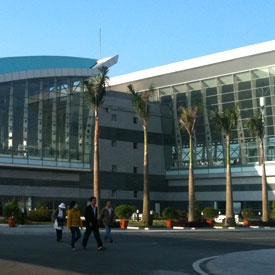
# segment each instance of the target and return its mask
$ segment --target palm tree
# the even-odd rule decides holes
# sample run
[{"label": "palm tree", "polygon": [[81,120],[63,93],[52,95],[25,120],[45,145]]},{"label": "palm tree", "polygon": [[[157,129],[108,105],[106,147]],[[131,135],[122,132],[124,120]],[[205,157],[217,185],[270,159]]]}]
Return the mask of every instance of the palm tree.
[{"label": "palm tree", "polygon": [[239,114],[239,109],[236,105],[235,107],[226,109],[221,113],[214,111],[212,114],[212,119],[214,122],[215,126],[223,132],[224,132],[226,141],[226,212],[225,225],[230,226],[235,226],[235,221],[233,207],[233,198],[232,187],[231,168],[230,145],[231,131],[236,127]]},{"label": "palm tree", "polygon": [[265,160],[264,147],[264,137],[265,133],[264,128],[264,120],[263,115],[261,111],[257,111],[253,116],[246,120],[246,125],[249,131],[252,135],[255,138],[259,139],[260,155],[260,162],[262,169],[262,221],[267,223],[269,219],[268,202],[267,182],[266,177]]},{"label": "palm tree", "polygon": [[107,75],[109,71],[108,67],[104,66],[99,68],[99,72],[96,76],[84,81],[86,98],[88,107],[94,111],[94,151],[93,174],[93,181],[94,195],[97,199],[97,204],[99,210],[100,208],[100,197],[99,174],[99,148],[98,144],[99,136],[99,110],[103,103],[106,92],[106,88],[109,77]]},{"label": "palm tree", "polygon": [[150,218],[150,192],[149,173],[148,150],[148,142],[147,123],[149,116],[149,99],[154,90],[152,85],[147,91],[139,92],[135,91],[133,85],[129,84],[128,87],[129,91],[131,94],[132,102],[137,114],[138,118],[142,121],[142,125],[144,134],[144,181],[143,186],[144,184],[143,197],[143,203],[142,222],[144,226],[148,227],[151,223]]},{"label": "palm tree", "polygon": [[193,165],[193,145],[194,133],[196,122],[198,110],[197,106],[193,108],[187,108],[181,107],[179,108],[180,118],[179,122],[180,124],[181,129],[185,129],[187,132],[189,136],[189,167],[188,188],[188,221],[190,222],[194,222],[195,218],[195,197],[194,186]]}]

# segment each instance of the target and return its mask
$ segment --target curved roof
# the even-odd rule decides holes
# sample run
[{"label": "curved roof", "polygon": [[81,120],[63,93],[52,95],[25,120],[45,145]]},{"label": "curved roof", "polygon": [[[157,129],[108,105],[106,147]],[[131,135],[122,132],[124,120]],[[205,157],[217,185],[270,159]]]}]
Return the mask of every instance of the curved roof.
[{"label": "curved roof", "polygon": [[32,70],[50,69],[59,68],[57,69],[66,68],[81,68],[88,69],[96,65],[97,61],[96,59],[82,58],[77,57],[57,56],[22,56],[20,57],[14,57],[0,58],[0,74]]},{"label": "curved roof", "polygon": [[32,56],[12,57],[0,58],[0,83],[3,82],[28,79],[34,78],[53,77],[65,77],[69,76],[82,77],[90,77],[98,73],[98,69],[103,66],[109,67],[117,63],[118,55],[114,56],[101,59],[95,59],[75,57],[61,56]]}]

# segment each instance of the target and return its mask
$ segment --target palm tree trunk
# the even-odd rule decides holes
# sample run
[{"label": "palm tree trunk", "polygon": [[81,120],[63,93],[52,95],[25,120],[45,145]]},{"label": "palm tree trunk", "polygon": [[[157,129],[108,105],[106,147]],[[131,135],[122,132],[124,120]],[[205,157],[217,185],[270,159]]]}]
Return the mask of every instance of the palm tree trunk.
[{"label": "palm tree trunk", "polygon": [[144,135],[144,183],[143,202],[143,207],[142,220],[143,226],[144,226],[148,227],[150,224],[150,195],[149,178],[149,174],[148,155],[148,149],[147,130],[147,124],[145,121],[143,125]]},{"label": "palm tree trunk", "polygon": [[235,225],[235,221],[233,207],[233,202],[232,183],[231,172],[230,153],[230,137],[228,133],[226,136],[226,214],[225,225],[229,226],[233,226]]},{"label": "palm tree trunk", "polygon": [[[97,206],[99,210],[100,210],[100,197],[99,178],[99,148],[98,143],[99,125],[99,119],[98,112],[99,111],[95,110],[95,118],[94,137],[94,154],[93,173],[93,180],[94,196],[96,197],[97,201]],[[100,212],[100,211],[98,211],[98,215]]]},{"label": "palm tree trunk", "polygon": [[266,176],[265,161],[264,152],[263,139],[261,139],[260,142],[260,158],[262,170],[262,221],[264,222],[268,222],[269,218],[268,207],[268,198],[267,183]]},{"label": "palm tree trunk", "polygon": [[195,197],[194,192],[194,186],[193,167],[193,138],[191,134],[189,134],[189,149],[190,147],[189,156],[189,168],[188,187],[188,202],[189,200],[188,209],[188,222],[194,222],[195,218],[194,212],[194,201]]}]

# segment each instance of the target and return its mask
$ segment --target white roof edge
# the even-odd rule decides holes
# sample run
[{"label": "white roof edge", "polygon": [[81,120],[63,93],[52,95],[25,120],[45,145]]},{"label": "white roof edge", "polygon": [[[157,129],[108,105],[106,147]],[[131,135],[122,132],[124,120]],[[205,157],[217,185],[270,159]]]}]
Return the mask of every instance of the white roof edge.
[{"label": "white roof edge", "polygon": [[110,67],[115,64],[117,63],[118,59],[119,56],[117,55],[113,56],[105,58],[104,58],[97,60],[97,64],[93,67],[93,69],[96,68],[104,66]]},{"label": "white roof edge", "polygon": [[109,86],[114,86],[120,84],[127,83],[143,79],[176,72],[198,67],[209,65],[216,63],[227,61],[231,60],[263,53],[273,51],[275,51],[275,40],[265,42],[256,44],[225,51],[204,56],[182,61],[169,64],[148,69],[135,72],[114,77],[110,78]]}]

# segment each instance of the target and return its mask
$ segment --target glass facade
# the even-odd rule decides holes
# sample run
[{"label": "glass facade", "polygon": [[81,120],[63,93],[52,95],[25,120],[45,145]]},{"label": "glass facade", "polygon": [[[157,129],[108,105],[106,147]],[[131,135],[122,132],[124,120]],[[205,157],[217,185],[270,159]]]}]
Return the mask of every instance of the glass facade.
[{"label": "glass facade", "polygon": [[[224,138],[219,130],[215,129],[210,117],[211,111],[217,111],[221,112],[227,108],[231,108],[237,103],[240,108],[240,115],[236,129],[233,130],[231,141],[231,159],[232,165],[242,167],[252,165],[259,162],[259,148],[257,140],[251,136],[245,125],[245,120],[250,117],[257,111],[263,112],[265,128],[265,137],[264,141],[266,162],[271,163],[275,161],[275,90],[274,86],[275,78],[275,67],[271,66],[263,68],[240,72],[192,82],[184,83],[159,89],[159,96],[162,98],[161,103],[169,105],[174,115],[174,120],[177,120],[177,111],[179,106],[192,107],[196,105],[200,105],[200,113],[197,120],[195,136],[195,148],[196,154],[194,166],[197,168],[202,168],[221,167],[225,166],[225,155]],[[173,144],[169,144],[171,149],[170,154],[166,156],[167,167],[171,169],[187,169],[189,162],[189,146],[187,133],[178,128],[178,124],[176,121],[174,128]]]},{"label": "glass facade", "polygon": [[86,107],[83,90],[83,79],[80,77],[55,77],[51,78],[41,78],[13,81],[0,83],[0,163],[24,165],[78,168],[90,169],[91,152],[93,113]]}]

